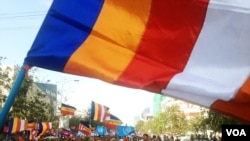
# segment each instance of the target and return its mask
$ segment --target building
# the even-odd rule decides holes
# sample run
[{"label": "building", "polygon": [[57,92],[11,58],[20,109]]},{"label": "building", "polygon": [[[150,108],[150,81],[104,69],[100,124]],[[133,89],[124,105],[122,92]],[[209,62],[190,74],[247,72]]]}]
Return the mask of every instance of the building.
[{"label": "building", "polygon": [[154,95],[153,104],[153,116],[157,116],[161,111],[161,107],[162,101],[167,97],[164,95],[156,94]]},{"label": "building", "polygon": [[192,104],[188,102],[184,101],[169,97],[167,97],[162,101],[161,106],[162,110],[166,109],[165,108],[175,104],[179,105],[180,109],[185,115],[187,119],[189,119],[193,116],[200,114],[203,108],[203,107],[193,104]]},{"label": "building", "polygon": [[[53,111],[51,114],[56,115],[58,107],[57,109],[57,85],[54,84],[44,83],[35,82],[33,86],[33,88],[37,89],[39,91],[43,94],[47,96],[44,97],[44,101],[49,104],[52,105],[54,110]],[[29,96],[31,96],[30,94]]]}]

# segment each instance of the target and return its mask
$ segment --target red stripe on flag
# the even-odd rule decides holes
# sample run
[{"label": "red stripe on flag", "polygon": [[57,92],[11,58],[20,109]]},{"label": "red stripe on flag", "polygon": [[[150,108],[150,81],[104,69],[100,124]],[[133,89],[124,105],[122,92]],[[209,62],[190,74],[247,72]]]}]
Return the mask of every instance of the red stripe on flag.
[{"label": "red stripe on flag", "polygon": [[17,121],[17,125],[15,130],[16,132],[20,132],[21,124],[21,119],[18,119]]},{"label": "red stripe on flag", "polygon": [[[174,0],[168,0],[168,2],[163,2],[164,0],[159,0],[155,1],[152,1],[152,7],[148,24],[145,32],[135,56],[131,63],[120,77],[116,83],[119,84],[131,87],[143,88],[151,91],[160,92],[168,83],[173,76],[178,73],[182,72],[187,62],[192,51],[196,41],[202,28],[205,17],[208,4],[208,0],[200,1],[202,2],[195,1],[191,1],[181,0],[177,2]],[[152,48],[153,46],[157,46],[157,48]],[[158,9],[164,9],[164,13],[163,11]],[[141,78],[140,80],[137,78]]]}]

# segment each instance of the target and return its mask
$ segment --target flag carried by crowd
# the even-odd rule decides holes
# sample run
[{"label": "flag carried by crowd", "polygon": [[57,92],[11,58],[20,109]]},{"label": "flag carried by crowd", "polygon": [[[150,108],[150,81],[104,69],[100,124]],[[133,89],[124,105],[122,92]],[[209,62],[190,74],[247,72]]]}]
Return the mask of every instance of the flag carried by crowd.
[{"label": "flag carried by crowd", "polygon": [[90,127],[90,123],[85,121],[80,121],[78,128],[78,131],[82,132],[84,135],[89,136],[90,136],[91,132],[92,132]]},{"label": "flag carried by crowd", "polygon": [[26,135],[26,138],[29,140],[34,140],[36,136],[37,137],[39,138],[40,136],[44,135],[52,129],[52,123],[50,122],[36,122],[20,119],[16,117],[12,118],[10,118],[8,123],[9,124],[4,127],[3,132],[10,135],[13,134],[19,134],[21,132],[25,131]]},{"label": "flag carried by crowd", "polygon": [[108,117],[109,115],[108,111],[109,109],[107,106],[99,104],[99,103],[92,101],[91,104],[91,112],[90,119],[91,119],[95,121],[104,122],[105,118],[110,118]]},{"label": "flag carried by crowd", "polygon": [[117,130],[119,138],[120,137],[125,137],[132,134],[133,133],[135,133],[135,130],[133,126],[129,126],[125,125],[127,126],[117,126]]},{"label": "flag carried by crowd", "polygon": [[[96,0],[76,0],[72,1],[62,0],[54,0],[30,50],[24,60],[24,65],[34,66],[56,71],[100,79],[106,82],[127,87],[142,89],[155,93],[159,93],[180,99],[216,110],[241,120],[250,121],[250,114],[249,110],[250,102],[250,62],[250,49],[249,45],[250,29],[248,23],[250,23],[250,1],[235,0],[231,1],[203,0],[190,1],[180,0],[175,1],[171,0]],[[98,120],[103,121],[103,116]]]},{"label": "flag carried by crowd", "polygon": [[76,108],[72,106],[62,103],[61,106],[61,114],[64,115],[74,115],[76,110]]},{"label": "flag carried by crowd", "polygon": [[10,118],[8,125],[7,129],[8,128],[7,132],[8,134],[12,134],[17,133],[23,131],[27,129],[27,122],[29,121],[21,119],[14,117],[16,118]]}]

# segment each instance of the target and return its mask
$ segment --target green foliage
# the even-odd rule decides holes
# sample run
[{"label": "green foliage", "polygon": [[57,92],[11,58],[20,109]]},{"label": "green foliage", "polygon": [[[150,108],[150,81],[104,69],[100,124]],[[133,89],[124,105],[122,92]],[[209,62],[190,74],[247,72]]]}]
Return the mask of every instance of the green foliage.
[{"label": "green foliage", "polygon": [[[54,127],[58,127],[58,124],[59,118],[53,114],[52,113],[54,110],[53,106],[45,101],[44,102],[45,94],[38,91],[38,90],[34,91],[34,84],[32,76],[27,77],[29,78],[24,79],[22,84],[19,90],[11,109],[7,116],[6,121],[7,123],[10,117],[16,117],[24,119],[33,120],[38,122],[39,121],[50,121],[52,122]],[[1,86],[0,93],[0,104],[6,100],[6,96],[2,94],[4,90],[8,92],[12,86],[20,69],[20,67],[16,66],[15,66],[13,71],[9,68],[4,69],[0,68],[0,88]],[[10,77],[9,73],[12,71],[12,74],[14,70],[14,77]]]},{"label": "green foliage", "polygon": [[[4,69],[0,67],[0,109],[2,109],[2,105],[5,101],[7,97],[6,96],[4,93],[4,89],[5,91],[9,91],[11,87],[12,83],[11,80],[13,79],[9,78],[9,74],[11,70],[12,69],[8,67]],[[1,61],[1,58],[0,60]],[[0,63],[1,65],[1,62]]]},{"label": "green foliage", "polygon": [[139,120],[135,125],[135,130],[138,131],[142,131],[143,130],[144,122],[145,121]]},{"label": "green foliage", "polygon": [[196,133],[200,131],[201,132],[205,132],[207,129],[207,125],[205,124],[203,124],[203,122],[205,119],[204,112],[206,111],[203,111],[199,114],[195,115],[190,118],[189,123],[189,127],[188,125],[189,129],[188,127],[189,131],[197,132]]},{"label": "green foliage", "polygon": [[206,125],[208,129],[210,129],[216,132],[221,132],[221,125],[224,124],[246,124],[238,120],[234,119],[231,117],[229,117],[218,112],[213,110],[209,110],[207,113],[208,117],[204,119],[201,123],[201,125]]},{"label": "green foliage", "polygon": [[179,106],[177,105],[173,105],[169,107],[166,107],[164,110],[151,120],[149,121],[140,121],[136,123],[135,128],[137,131],[145,133],[160,134],[170,133],[175,134],[181,134],[186,132],[188,128],[187,127],[187,121],[185,116],[183,112],[181,112]]}]

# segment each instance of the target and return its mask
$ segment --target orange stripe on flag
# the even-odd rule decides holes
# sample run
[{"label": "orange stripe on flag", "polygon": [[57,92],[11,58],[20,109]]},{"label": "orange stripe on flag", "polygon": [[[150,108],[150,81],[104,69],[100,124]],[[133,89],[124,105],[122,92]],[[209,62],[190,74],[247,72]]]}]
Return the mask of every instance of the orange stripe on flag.
[{"label": "orange stripe on flag", "polygon": [[[126,68],[134,56],[135,52],[138,48],[142,36],[145,30],[145,24],[148,19],[151,6],[151,0],[144,0],[140,1],[130,0],[105,0],[104,4],[98,19],[91,33],[88,38],[74,54],[72,55],[65,68],[64,71],[69,73],[74,72],[77,68],[77,72],[82,75],[83,74],[90,76],[98,77],[107,81],[112,82],[116,81]],[[116,64],[111,67],[106,67],[111,65],[109,64]],[[131,14],[126,11],[128,10],[132,12]],[[116,8],[119,4],[120,9]]]},{"label": "orange stripe on flag", "polygon": [[[182,72],[187,62],[195,44],[203,25],[206,13],[208,2],[206,1],[199,2],[197,1],[181,1],[177,2],[173,0],[168,0],[168,2],[165,0],[154,0],[152,3],[152,7],[150,16],[145,32],[141,39],[141,42],[138,48],[136,55],[129,65],[119,78],[116,83],[122,85],[132,87],[141,88],[156,92],[160,92],[168,84],[172,77],[178,73]],[[164,12],[160,10],[158,9],[164,9]],[[154,27],[157,25],[157,28]]]},{"label": "orange stripe on flag", "polygon": [[250,102],[250,78],[249,76],[247,80],[244,84],[240,89],[237,94],[233,99],[229,101],[217,100],[212,106],[212,108],[225,114],[247,122],[250,123],[249,119],[250,117],[250,112],[245,112],[250,110],[249,104]]}]

